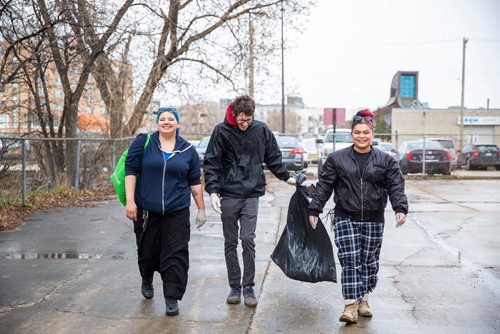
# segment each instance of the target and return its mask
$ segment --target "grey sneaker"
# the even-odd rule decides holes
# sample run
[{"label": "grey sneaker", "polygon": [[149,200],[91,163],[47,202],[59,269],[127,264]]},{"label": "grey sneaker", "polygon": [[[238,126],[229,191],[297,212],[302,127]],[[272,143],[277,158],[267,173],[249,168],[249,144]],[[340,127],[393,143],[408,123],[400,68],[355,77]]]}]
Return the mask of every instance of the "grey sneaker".
[{"label": "grey sneaker", "polygon": [[246,287],[248,288],[244,288],[243,292],[244,300],[245,305],[253,308],[257,306],[258,302],[255,295],[254,291],[252,287]]},{"label": "grey sneaker", "polygon": [[149,279],[151,280],[142,279],[141,292],[144,297],[144,298],[149,299],[153,298],[154,294],[153,282],[153,278]]},{"label": "grey sneaker", "polygon": [[241,288],[231,288],[231,290],[226,300],[228,304],[239,304],[241,300]]},{"label": "grey sneaker", "polygon": [[166,315],[169,316],[175,316],[179,314],[179,310],[178,303],[177,299],[169,297],[167,297],[165,298],[166,306]]}]

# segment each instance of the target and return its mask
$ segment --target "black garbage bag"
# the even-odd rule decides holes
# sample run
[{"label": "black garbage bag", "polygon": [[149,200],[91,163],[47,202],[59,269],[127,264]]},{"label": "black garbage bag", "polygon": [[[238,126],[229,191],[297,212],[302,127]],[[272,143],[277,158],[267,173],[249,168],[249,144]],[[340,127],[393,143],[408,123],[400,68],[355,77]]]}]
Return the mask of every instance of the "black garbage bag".
[{"label": "black garbage bag", "polygon": [[309,222],[308,213],[309,199],[314,189],[298,185],[296,191],[292,196],[289,205],[286,225],[278,243],[270,258],[280,267],[287,277],[301,281],[314,283],[321,281],[326,281],[337,282],[334,254],[332,245],[327,231],[320,219],[315,230],[312,228]]}]

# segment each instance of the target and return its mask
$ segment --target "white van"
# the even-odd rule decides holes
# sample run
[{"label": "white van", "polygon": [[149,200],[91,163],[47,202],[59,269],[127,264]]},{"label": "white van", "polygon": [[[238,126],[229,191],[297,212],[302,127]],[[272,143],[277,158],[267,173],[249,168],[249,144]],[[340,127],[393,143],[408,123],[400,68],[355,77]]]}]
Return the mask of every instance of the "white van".
[{"label": "white van", "polygon": [[327,158],[327,156],[335,150],[336,151],[343,148],[351,146],[352,144],[351,129],[336,129],[335,135],[332,128],[325,133],[320,151],[320,156],[318,160],[318,175],[321,170]]}]

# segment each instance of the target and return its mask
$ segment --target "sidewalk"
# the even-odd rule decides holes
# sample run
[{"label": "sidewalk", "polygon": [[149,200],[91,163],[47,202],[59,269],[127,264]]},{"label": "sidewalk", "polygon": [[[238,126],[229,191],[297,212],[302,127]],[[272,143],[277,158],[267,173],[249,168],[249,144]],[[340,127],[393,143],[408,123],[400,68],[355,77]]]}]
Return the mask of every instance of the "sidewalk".
[{"label": "sidewalk", "polygon": [[[337,320],[343,308],[339,284],[329,283],[310,284],[289,280],[269,258],[285,224],[288,202],[295,188],[270,178],[268,194],[261,198],[257,234],[256,292],[260,301],[256,309],[249,309],[243,304],[230,306],[224,302],[229,290],[226,274],[221,223],[206,198],[208,221],[200,231],[192,227],[189,280],[186,294],[180,304],[180,316],[166,318],[160,275],[154,274],[155,298],[145,301],[140,292],[140,279],[137,267],[135,241],[131,223],[126,219],[123,207],[116,201],[89,208],[58,209],[35,215],[16,231],[0,232],[0,333],[306,333],[497,333],[500,329],[498,278],[476,268],[464,265],[461,258],[432,238],[416,217],[400,230],[394,227],[393,215],[388,212],[378,287],[370,301],[375,314],[374,319],[361,319],[357,325],[347,326]],[[423,197],[410,181],[407,187],[413,201],[421,201]],[[414,209],[424,211],[426,207],[416,203]],[[197,213],[192,206],[192,223]],[[338,281],[340,281],[340,267],[337,260]],[[492,253],[498,254],[498,243]]]}]

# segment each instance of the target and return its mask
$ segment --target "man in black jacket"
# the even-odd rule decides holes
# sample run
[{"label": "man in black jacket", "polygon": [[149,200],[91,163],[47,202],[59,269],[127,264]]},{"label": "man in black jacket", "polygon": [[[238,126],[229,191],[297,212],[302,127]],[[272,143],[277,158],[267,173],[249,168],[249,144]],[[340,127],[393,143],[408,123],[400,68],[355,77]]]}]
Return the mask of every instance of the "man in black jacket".
[{"label": "man in black jacket", "polygon": [[[229,284],[231,289],[226,302],[230,304],[238,304],[241,300],[241,290],[242,286],[245,305],[255,307],[258,303],[253,289],[255,272],[255,234],[258,211],[258,197],[265,195],[265,178],[263,167],[263,162],[277,178],[295,186],[296,181],[294,177],[290,177],[288,172],[282,161],[282,156],[273,133],[266,124],[254,119],[255,103],[251,97],[245,95],[235,99],[227,109],[224,122],[217,125],[214,129],[206,151],[203,166],[205,177],[205,190],[210,194],[211,204],[215,211],[221,214],[224,238],[225,255]],[[241,240],[243,252],[243,278],[242,280],[237,251],[239,226],[239,236]]]},{"label": "man in black jacket", "polygon": [[338,249],[338,256],[342,269],[341,279],[345,308],[339,320],[348,323],[357,323],[358,315],[372,317],[372,312],[368,304],[368,294],[374,290],[378,280],[379,258],[382,243],[384,226],[384,211],[389,197],[396,216],[397,227],[404,224],[408,210],[407,198],[404,192],[404,180],[398,164],[393,157],[371,146],[373,135],[373,115],[367,108],[358,112],[353,119],[351,134],[353,141],[353,146],[336,151],[329,155],[319,175],[316,190],[309,207],[309,218],[311,226],[315,229],[319,215],[334,190],[335,214],[333,225],[335,233],[335,242]]}]

